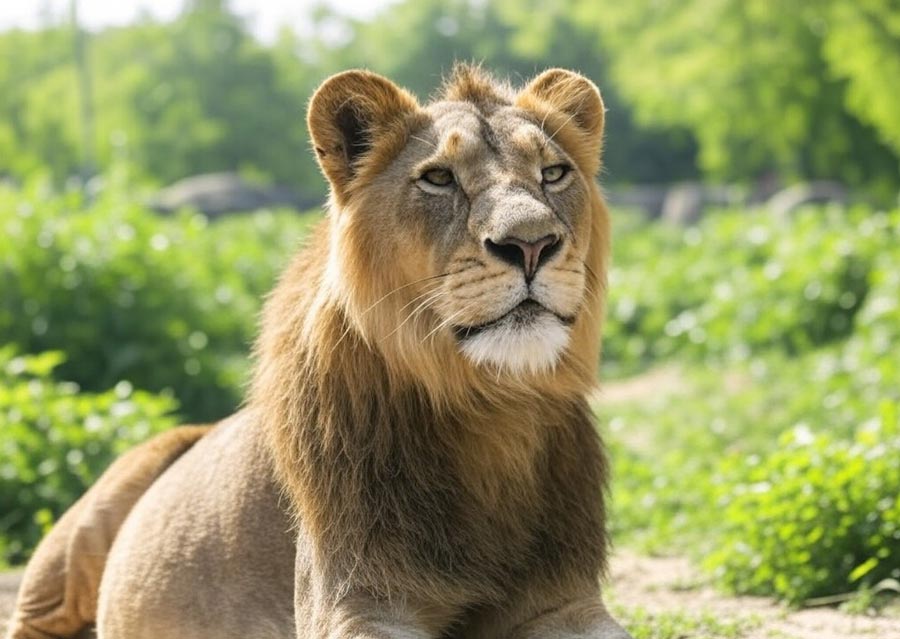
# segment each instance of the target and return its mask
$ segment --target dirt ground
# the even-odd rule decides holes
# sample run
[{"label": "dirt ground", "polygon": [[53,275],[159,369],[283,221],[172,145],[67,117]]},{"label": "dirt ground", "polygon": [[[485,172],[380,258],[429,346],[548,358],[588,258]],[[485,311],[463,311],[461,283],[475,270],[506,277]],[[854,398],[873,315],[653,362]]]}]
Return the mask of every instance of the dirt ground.
[{"label": "dirt ground", "polygon": [[[810,608],[799,610],[791,610],[769,599],[753,597],[731,597],[723,595],[708,586],[702,585],[702,579],[688,560],[681,558],[651,558],[630,553],[626,550],[617,552],[612,564],[608,597],[613,604],[627,609],[640,607],[653,614],[666,614],[711,615],[722,620],[747,620],[747,629],[737,635],[741,639],[900,639],[900,608],[892,607],[878,616],[851,615],[832,608]],[[693,635],[682,635],[683,639],[691,639]]]},{"label": "dirt ground", "polygon": [[17,590],[21,574],[18,571],[13,573],[4,573],[0,574],[0,636],[4,635],[6,628],[7,621],[13,609],[15,595]]},{"label": "dirt ground", "polygon": [[[687,560],[680,558],[654,558],[641,556],[620,550],[613,559],[607,598],[614,608],[629,610],[639,608],[651,614],[684,614],[690,616],[711,615],[724,621],[748,620],[747,629],[734,636],[744,639],[900,639],[900,609],[895,609],[877,617],[845,614],[831,607],[791,611],[766,598],[726,597],[706,586],[698,586],[700,579],[695,570]],[[5,630],[6,621],[11,612],[21,572],[0,574],[0,636]],[[703,633],[698,635],[684,634],[666,639],[714,639],[710,634]]]}]

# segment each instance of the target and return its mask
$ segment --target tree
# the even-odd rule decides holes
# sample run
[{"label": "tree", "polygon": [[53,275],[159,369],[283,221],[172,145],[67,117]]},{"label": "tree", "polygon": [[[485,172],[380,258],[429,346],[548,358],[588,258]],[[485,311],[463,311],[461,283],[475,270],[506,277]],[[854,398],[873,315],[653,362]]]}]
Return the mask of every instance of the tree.
[{"label": "tree", "polygon": [[897,98],[897,85],[900,78],[900,3],[895,0],[857,0],[853,2],[834,2],[831,7],[829,28],[824,35],[824,54],[832,70],[839,76],[847,79],[847,107],[863,121],[869,123],[878,131],[881,140],[900,156],[900,102]]},{"label": "tree", "polygon": [[[114,162],[127,161],[141,177],[164,183],[195,173],[225,170],[247,170],[266,179],[297,184],[315,184],[311,192],[320,193],[312,162],[296,162],[308,155],[304,116],[305,102],[312,85],[302,80],[312,76],[297,56],[288,64],[284,50],[269,48],[255,40],[242,22],[219,0],[192,1],[173,23],[159,23],[146,18],[126,27],[106,29],[92,36],[88,53],[93,73],[96,116],[95,146],[100,170],[108,169]],[[0,172],[22,177],[47,168],[58,182],[77,173],[81,145],[72,34],[69,28],[54,28],[38,33],[12,32],[0,35]]]},{"label": "tree", "polygon": [[666,181],[696,176],[695,144],[684,128],[638,127],[633,120],[631,109],[621,97],[609,74],[609,59],[604,54],[595,29],[585,27],[573,10],[573,0],[548,3],[536,0],[516,1],[474,2],[470,0],[406,0],[389,7],[369,21],[343,18],[327,11],[320,11],[318,32],[348,34],[344,42],[336,45],[320,41],[312,48],[321,79],[337,70],[361,66],[385,74],[423,97],[432,93],[456,60],[481,61],[493,71],[518,83],[526,81],[549,66],[561,66],[580,71],[596,82],[601,89],[607,111],[605,160],[606,180],[613,182],[630,182]]},{"label": "tree", "polygon": [[[845,0],[775,4],[767,0],[642,0],[599,4],[581,0],[582,17],[593,23],[613,56],[613,78],[635,108],[639,122],[661,126],[687,126],[700,143],[700,164],[710,177],[735,180],[774,170],[789,178],[838,178],[852,184],[886,187],[897,190],[898,153],[889,146],[896,117],[888,123],[897,105],[886,105],[890,74],[900,55],[896,37],[897,15],[893,0],[867,0],[857,6]],[[883,23],[881,44],[863,42],[872,20]],[[845,57],[840,52],[851,41],[861,50]],[[860,105],[875,93],[881,98],[876,105]],[[872,64],[879,55],[885,63]]]}]

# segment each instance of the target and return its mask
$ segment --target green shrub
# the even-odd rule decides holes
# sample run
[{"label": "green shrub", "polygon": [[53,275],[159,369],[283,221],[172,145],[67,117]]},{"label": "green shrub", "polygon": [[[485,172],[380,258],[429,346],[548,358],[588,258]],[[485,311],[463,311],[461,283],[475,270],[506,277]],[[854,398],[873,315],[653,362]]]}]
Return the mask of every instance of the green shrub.
[{"label": "green shrub", "polygon": [[614,238],[614,257],[610,277],[610,300],[604,336],[604,361],[608,374],[633,373],[649,363],[676,354],[716,360],[742,361],[753,355],[773,351],[796,355],[851,335],[855,318],[873,284],[872,271],[878,259],[900,263],[900,212],[878,213],[865,209],[809,208],[781,218],[764,212],[725,212],[708,216],[699,226],[681,230],[658,225],[629,227]]},{"label": "green shrub", "polygon": [[710,536],[721,524],[717,509],[710,507],[716,500],[715,485],[721,459],[766,458],[777,450],[781,434],[800,426],[842,441],[852,441],[856,425],[880,419],[879,405],[900,403],[900,302],[895,291],[900,290],[900,275],[889,252],[877,258],[870,274],[871,288],[854,320],[854,333],[845,340],[791,359],[774,351],[726,368],[688,363],[668,365],[669,388],[656,388],[638,401],[602,406],[599,421],[608,428],[614,466],[612,526],[616,536],[654,552],[691,551],[701,556],[710,553]]},{"label": "green shrub", "polygon": [[900,578],[900,436],[895,405],[885,403],[880,418],[862,426],[853,439],[839,439],[825,433],[814,435],[806,427],[795,428],[780,439],[780,448],[764,459],[750,458],[750,465],[740,465],[724,483],[720,513],[722,520],[718,549],[706,560],[721,582],[739,593],[775,595],[797,604],[809,598],[846,592],[864,583],[871,585],[885,578]]},{"label": "green shrub", "polygon": [[101,393],[80,393],[77,384],[52,380],[51,373],[63,360],[62,354],[52,352],[34,356],[13,357],[11,347],[0,348],[0,515],[0,562],[18,563],[24,560],[51,523],[82,494],[116,456],[131,446],[172,425],[174,421],[169,415],[178,405],[173,398],[134,390],[128,382],[120,382],[114,389]]},{"label": "green shrub", "polygon": [[[810,209],[788,218],[732,213],[711,217],[698,228],[682,230],[664,226],[630,227],[618,237],[610,288],[611,302],[604,349],[608,372],[630,372],[662,358],[666,382],[639,399],[601,407],[600,422],[607,425],[614,467],[612,524],[615,537],[654,552],[686,552],[711,559],[721,583],[741,592],[775,595],[793,601],[849,590],[891,574],[900,562],[896,505],[900,459],[896,433],[879,407],[900,405],[900,211],[887,214],[859,210]],[[807,445],[796,442],[796,433],[807,434]],[[886,423],[877,436],[870,425]]]},{"label": "green shrub", "polygon": [[0,343],[14,343],[21,353],[61,350],[68,356],[57,373],[87,390],[107,389],[123,378],[150,392],[172,388],[187,419],[206,422],[229,413],[239,401],[247,369],[247,356],[261,300],[312,219],[289,212],[236,217],[212,224],[196,213],[161,219],[130,199],[112,193],[88,207],[78,192],[54,195],[35,189],[27,193],[0,188]]}]

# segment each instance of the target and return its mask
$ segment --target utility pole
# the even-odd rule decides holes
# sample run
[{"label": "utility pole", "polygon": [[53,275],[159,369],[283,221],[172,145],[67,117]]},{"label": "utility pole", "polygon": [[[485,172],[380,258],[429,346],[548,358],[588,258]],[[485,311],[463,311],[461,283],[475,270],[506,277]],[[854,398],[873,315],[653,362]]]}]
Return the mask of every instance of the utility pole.
[{"label": "utility pole", "polygon": [[70,9],[70,15],[74,39],[74,57],[78,82],[82,143],[81,174],[82,185],[86,183],[94,174],[95,170],[94,138],[94,117],[92,87],[89,63],[87,52],[87,35],[80,27],[78,19],[78,0],[71,0]]}]

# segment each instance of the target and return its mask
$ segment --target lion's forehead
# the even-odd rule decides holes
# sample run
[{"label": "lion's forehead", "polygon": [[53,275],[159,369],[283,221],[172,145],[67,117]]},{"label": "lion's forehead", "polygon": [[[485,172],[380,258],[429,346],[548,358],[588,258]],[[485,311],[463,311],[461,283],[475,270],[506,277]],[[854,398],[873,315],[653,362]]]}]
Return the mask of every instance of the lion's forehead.
[{"label": "lion's forehead", "polygon": [[464,102],[439,102],[429,108],[431,133],[437,154],[451,161],[470,162],[485,161],[490,158],[509,160],[514,159],[524,161],[540,158],[547,143],[547,136],[526,112],[511,106],[498,108],[489,114],[482,113],[474,105]]}]

